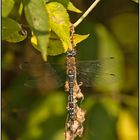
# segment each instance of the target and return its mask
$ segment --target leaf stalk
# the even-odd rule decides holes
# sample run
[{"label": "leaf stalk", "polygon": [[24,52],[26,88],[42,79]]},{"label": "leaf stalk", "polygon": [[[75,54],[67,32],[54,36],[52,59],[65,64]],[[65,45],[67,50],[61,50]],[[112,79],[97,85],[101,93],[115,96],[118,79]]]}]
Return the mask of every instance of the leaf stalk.
[{"label": "leaf stalk", "polygon": [[88,15],[95,7],[99,2],[101,0],[95,0],[93,3],[86,11],[73,25],[75,26],[73,27],[77,27]]}]

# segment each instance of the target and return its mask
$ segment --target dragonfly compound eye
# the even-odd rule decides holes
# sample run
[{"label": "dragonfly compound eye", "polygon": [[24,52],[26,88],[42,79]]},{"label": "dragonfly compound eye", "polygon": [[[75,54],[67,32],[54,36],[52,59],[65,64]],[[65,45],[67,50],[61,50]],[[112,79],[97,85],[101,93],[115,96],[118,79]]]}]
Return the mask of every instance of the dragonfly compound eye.
[{"label": "dragonfly compound eye", "polygon": [[67,57],[75,57],[76,55],[76,50],[71,50],[73,51],[67,51],[66,54]]}]

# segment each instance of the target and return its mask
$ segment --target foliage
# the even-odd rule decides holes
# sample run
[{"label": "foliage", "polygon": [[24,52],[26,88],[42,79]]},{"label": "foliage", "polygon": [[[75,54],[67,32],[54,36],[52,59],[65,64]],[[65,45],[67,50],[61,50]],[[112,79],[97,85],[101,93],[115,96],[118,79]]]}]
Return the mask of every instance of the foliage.
[{"label": "foliage", "polygon": [[5,40],[9,42],[14,42],[12,43],[17,42],[24,40],[27,36],[26,32],[23,32],[23,35],[22,33],[22,29],[20,25],[14,20],[10,18],[6,17],[8,18],[2,18],[2,40]]},{"label": "foliage", "polygon": [[[58,37],[54,32],[51,32],[50,36],[50,40],[48,46],[48,55],[52,55],[51,56],[62,54],[64,51],[63,45],[61,41]],[[74,34],[74,40],[75,42],[74,43],[76,47],[76,44],[80,43],[80,42],[88,37],[88,35],[82,35]],[[33,35],[31,38],[31,42],[34,48],[36,48],[39,52],[40,50],[37,46],[37,40],[35,36]]]},{"label": "foliage", "polygon": [[[70,23],[69,16],[67,12],[67,10],[73,11],[78,13],[82,12],[79,9],[75,8],[73,4],[68,0],[64,2],[65,1],[57,0],[49,0],[47,1],[43,0],[37,1],[39,0],[33,0],[27,1],[29,0],[23,0],[23,7],[25,12],[25,16],[30,28],[37,40],[37,43],[35,48],[40,51],[43,59],[45,62],[47,59],[47,55],[52,54],[50,55],[55,55],[63,53],[72,48],[70,41]],[[2,40],[5,40],[9,42],[19,42],[23,40],[28,36],[26,35],[21,35],[19,31],[21,30],[18,23],[12,19],[9,18],[8,15],[11,11],[13,7],[14,3],[14,1],[8,0],[10,1],[4,0],[3,0],[2,5],[3,3],[2,16],[6,18],[2,18],[3,23],[2,34],[3,35]],[[52,31],[56,34],[60,45],[62,42],[62,48],[59,49],[62,51],[58,52],[57,51],[56,47],[51,47],[54,46],[52,42],[52,37],[50,37],[51,31]],[[7,11],[5,7],[5,3],[9,3],[9,11]],[[81,36],[77,36],[78,40],[83,40]],[[11,31],[11,23],[15,28],[14,30],[14,27]],[[51,48],[51,51],[48,50],[48,48]],[[22,5],[22,0],[21,3]],[[60,46],[59,44],[58,47]]]},{"label": "foliage", "polygon": [[[64,140],[64,129],[66,116],[67,94],[61,88],[54,91],[50,91],[41,88],[41,84],[49,85],[54,78],[52,77],[48,83],[46,82],[38,81],[38,86],[34,89],[24,86],[24,83],[31,78],[45,72],[39,67],[30,70],[26,73],[20,70],[18,66],[26,60],[37,63],[42,62],[44,65],[44,60],[47,60],[48,62],[63,63],[65,58],[64,52],[71,47],[69,38],[70,34],[69,25],[77,20],[81,11],[85,11],[92,2],[85,0],[80,1],[60,0],[2,0],[2,140],[20,139],[21,140]],[[106,72],[115,73],[116,79],[108,84],[104,82],[104,79],[99,79],[95,82],[100,83],[99,86],[88,88],[82,88],[85,98],[81,105],[86,111],[85,131],[83,137],[78,139],[85,140],[138,140],[138,1],[136,0],[102,0],[84,21],[76,28],[76,32],[74,36],[74,42],[78,51],[78,60],[97,59],[95,58],[103,59],[111,56],[115,57],[115,64],[105,64],[99,72],[102,76]],[[73,5],[77,5],[78,9]],[[60,73],[66,74],[61,71]]]}]

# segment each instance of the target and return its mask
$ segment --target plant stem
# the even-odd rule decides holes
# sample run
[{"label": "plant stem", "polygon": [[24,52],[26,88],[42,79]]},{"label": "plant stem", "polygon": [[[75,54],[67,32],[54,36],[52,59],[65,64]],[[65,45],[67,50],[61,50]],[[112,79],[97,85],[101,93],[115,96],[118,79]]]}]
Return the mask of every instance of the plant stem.
[{"label": "plant stem", "polygon": [[88,14],[93,10],[100,0],[95,0],[93,3],[81,17],[73,24],[75,28],[76,27],[85,19],[85,16],[86,18]]}]

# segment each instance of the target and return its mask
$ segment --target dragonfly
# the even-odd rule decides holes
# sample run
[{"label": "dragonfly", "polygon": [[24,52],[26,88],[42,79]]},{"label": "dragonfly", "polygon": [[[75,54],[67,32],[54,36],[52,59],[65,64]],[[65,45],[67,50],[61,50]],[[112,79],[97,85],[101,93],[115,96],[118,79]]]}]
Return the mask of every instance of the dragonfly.
[{"label": "dragonfly", "polygon": [[[23,71],[28,73],[29,74],[29,78],[28,79],[24,84],[24,86],[31,88],[37,88],[48,89],[49,91],[49,87],[51,90],[51,86],[53,86],[52,89],[57,89],[61,87],[65,84],[66,78],[66,65],[62,63],[38,63],[26,61],[19,65],[19,68]],[[116,80],[116,76],[115,74],[110,72],[110,70],[105,72],[100,72],[108,65],[114,65],[115,63],[115,57],[106,57],[106,58],[94,60],[85,60],[76,62],[77,81],[78,81],[79,84],[82,83],[82,86],[85,87],[91,87],[95,88],[105,82],[108,84],[113,82]],[[99,81],[101,82],[96,82]]]},{"label": "dragonfly", "polygon": [[[103,77],[101,78],[99,72],[103,67],[106,62],[107,65],[107,61],[110,61],[114,59],[114,57],[110,57],[105,59],[102,61],[97,60],[93,61],[94,60],[80,61],[76,62],[76,49],[74,49],[73,36],[74,31],[71,34],[71,43],[73,47],[73,49],[66,52],[66,63],[65,65],[52,63],[36,64],[34,63],[32,64],[28,62],[26,62],[20,65],[20,68],[26,71],[26,70],[30,69],[31,70],[34,77],[34,79],[32,79],[28,80],[25,84],[25,86],[32,87],[41,86],[39,87],[44,88],[48,87],[50,89],[61,87],[63,84],[64,86],[65,80],[68,84],[68,86],[67,90],[69,94],[68,99],[68,106],[70,122],[70,129],[71,129],[74,123],[75,115],[75,101],[78,102],[73,98],[75,98],[73,94],[74,92],[74,84],[78,82],[78,84],[80,84],[83,86],[88,87],[93,86],[92,82],[95,78],[97,80],[98,78],[101,79],[97,81],[100,81],[103,79],[107,80],[108,82],[112,82],[115,75],[111,73],[104,73],[104,76],[109,77],[107,78]],[[65,72],[61,72],[64,70],[65,70]],[[104,64],[103,62],[104,60]]]},{"label": "dragonfly", "polygon": [[[74,106],[73,87],[74,77],[76,77],[78,84],[82,83],[82,87],[91,87],[102,86],[103,83],[110,84],[116,80],[116,75],[112,73],[108,72],[103,72],[100,75],[100,71],[110,64],[112,67],[115,62],[115,57],[109,57],[102,59],[94,60],[90,60],[76,61],[76,64],[71,63],[71,57],[75,58],[76,56],[76,51],[74,50],[70,52],[66,52],[66,62],[65,64],[59,63],[38,63],[32,62],[32,63],[27,61],[23,63],[19,66],[21,70],[25,71],[30,73],[31,76],[30,79],[25,82],[24,85],[31,88],[38,88],[38,87],[42,89],[52,90],[57,89],[65,85],[65,82],[68,81],[69,87],[69,91],[68,89],[69,95],[69,99],[68,103],[69,107],[69,116],[72,123],[73,123],[74,119]],[[71,70],[71,66],[76,68],[76,74],[72,71],[68,71]]]}]

